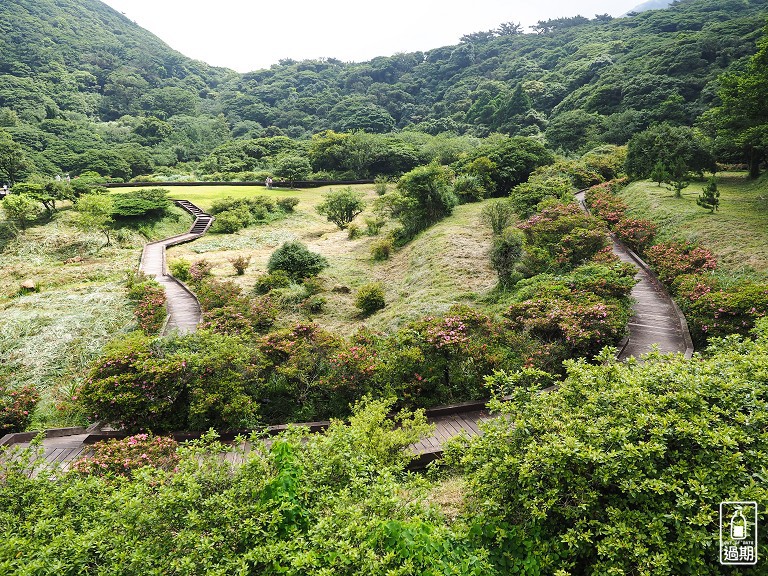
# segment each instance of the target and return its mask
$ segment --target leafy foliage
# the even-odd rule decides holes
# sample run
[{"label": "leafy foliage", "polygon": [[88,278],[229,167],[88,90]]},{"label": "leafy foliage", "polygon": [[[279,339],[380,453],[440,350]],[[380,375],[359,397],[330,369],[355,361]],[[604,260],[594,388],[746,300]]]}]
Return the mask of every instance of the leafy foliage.
[{"label": "leafy foliage", "polygon": [[[691,573],[711,575],[723,573],[718,561],[718,503],[735,499],[762,501],[766,496],[765,485],[753,477],[767,465],[766,408],[760,398],[765,383],[759,374],[768,357],[767,324],[761,323],[756,342],[731,337],[714,343],[708,357],[686,362],[681,356],[652,356],[643,364],[614,362],[605,354],[597,366],[581,361],[568,363],[568,376],[557,390],[544,395],[518,391],[509,403],[497,406],[506,415],[487,426],[484,435],[455,457],[467,474],[474,534],[492,550],[495,562],[512,570],[546,573],[567,570],[573,573]],[[502,386],[511,376],[498,373],[489,384]]]},{"label": "leafy foliage", "polygon": [[385,295],[382,283],[375,282],[366,284],[360,287],[355,297],[355,306],[360,310],[362,314],[368,316],[385,307]]},{"label": "leafy foliage", "polygon": [[0,431],[3,435],[7,433],[24,431],[30,422],[35,407],[40,398],[40,392],[32,385],[26,385],[19,387],[11,387],[0,373]]},{"label": "leafy foliage", "polygon": [[329,221],[337,225],[343,231],[352,221],[357,216],[366,208],[361,193],[353,191],[351,187],[347,187],[336,191],[331,190],[323,196],[323,200],[316,208],[319,213],[325,215]]},{"label": "leafy foliage", "polygon": [[168,192],[162,188],[147,188],[123,194],[116,194],[113,198],[113,216],[120,218],[142,218],[148,216],[155,216],[163,214],[169,207],[170,203],[167,196]]},{"label": "leafy foliage", "polygon": [[295,241],[285,243],[271,254],[267,267],[269,273],[273,273],[279,270],[283,271],[294,280],[299,280],[303,278],[315,276],[328,266],[328,262],[322,255],[309,251],[305,244]]}]

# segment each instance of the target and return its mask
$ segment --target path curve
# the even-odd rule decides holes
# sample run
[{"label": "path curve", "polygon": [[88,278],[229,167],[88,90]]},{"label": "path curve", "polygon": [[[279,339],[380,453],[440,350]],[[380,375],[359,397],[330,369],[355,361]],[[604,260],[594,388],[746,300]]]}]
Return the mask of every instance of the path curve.
[{"label": "path curve", "polygon": [[[643,260],[615,236],[611,234],[613,242],[613,252],[624,262],[632,264],[637,270],[635,277],[638,281],[631,291],[631,296],[634,300],[633,309],[634,313],[628,324],[628,341],[616,357],[620,360],[626,360],[632,357],[639,358],[650,351],[655,344],[662,353],[682,353],[689,359],[693,352],[692,340],[684,316],[663,285]],[[580,206],[585,212],[589,212],[585,200],[585,191],[581,191],[575,195]]]},{"label": "path curve", "polygon": [[202,316],[200,305],[196,297],[185,285],[168,273],[166,262],[166,247],[192,241],[203,235],[209,228],[214,220],[213,216],[207,213],[192,203],[186,200],[173,200],[176,204],[192,215],[195,219],[189,232],[146,244],[143,250],[139,270],[148,276],[152,277],[165,288],[166,296],[166,305],[168,313],[168,319],[163,330],[163,336],[175,331],[181,334],[187,334],[195,332]]}]

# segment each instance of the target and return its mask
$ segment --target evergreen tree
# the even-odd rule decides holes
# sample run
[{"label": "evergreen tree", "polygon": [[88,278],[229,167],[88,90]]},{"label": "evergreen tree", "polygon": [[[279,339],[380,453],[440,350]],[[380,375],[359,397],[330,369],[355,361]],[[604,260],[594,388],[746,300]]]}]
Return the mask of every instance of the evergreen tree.
[{"label": "evergreen tree", "polygon": [[714,175],[708,179],[708,183],[704,186],[702,195],[697,198],[697,204],[702,207],[709,210],[712,213],[719,209],[719,199],[720,193],[718,189],[715,176]]}]

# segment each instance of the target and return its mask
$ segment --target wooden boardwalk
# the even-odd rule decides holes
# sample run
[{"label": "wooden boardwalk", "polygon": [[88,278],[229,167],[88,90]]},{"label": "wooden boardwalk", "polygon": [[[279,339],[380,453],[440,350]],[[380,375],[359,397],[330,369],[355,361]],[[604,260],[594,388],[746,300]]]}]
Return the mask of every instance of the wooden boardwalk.
[{"label": "wooden boardwalk", "polygon": [[[422,468],[442,456],[444,445],[450,440],[463,434],[469,437],[483,434],[478,425],[493,416],[486,410],[477,408],[478,403],[473,403],[472,409],[437,414],[428,418],[429,422],[435,426],[434,432],[431,436],[424,438],[410,447],[416,457],[413,463],[412,468]],[[69,470],[72,464],[81,458],[89,456],[93,442],[100,435],[86,433],[45,439],[41,453],[34,458],[30,465],[30,475],[37,475],[42,471],[63,472]],[[234,463],[242,463],[244,455],[257,447],[247,443],[238,450],[227,454],[225,458]],[[21,450],[28,448],[31,444],[27,441],[11,444],[14,449]],[[270,440],[266,439],[262,448],[269,445]]]},{"label": "wooden boardwalk", "polygon": [[167,272],[166,259],[166,247],[192,241],[204,234],[213,222],[213,217],[190,202],[185,200],[176,200],[175,203],[191,214],[195,219],[193,224],[187,233],[146,244],[143,251],[139,270],[149,276],[153,277],[164,287],[166,294],[166,305],[168,313],[168,320],[163,331],[164,335],[174,332],[185,334],[195,332],[201,319],[202,314],[198,299],[183,284]]},{"label": "wooden boardwalk", "polygon": [[[688,357],[692,355],[693,349],[690,334],[683,315],[662,284],[643,261],[620,241],[612,235],[613,241],[613,252],[624,262],[632,264],[637,270],[635,277],[638,281],[630,293],[634,301],[632,306],[634,313],[628,324],[628,341],[616,357],[622,361],[633,357],[637,359],[649,352],[656,346],[663,353],[682,353]],[[588,212],[584,198],[585,192],[576,193],[576,198],[583,210]]]}]

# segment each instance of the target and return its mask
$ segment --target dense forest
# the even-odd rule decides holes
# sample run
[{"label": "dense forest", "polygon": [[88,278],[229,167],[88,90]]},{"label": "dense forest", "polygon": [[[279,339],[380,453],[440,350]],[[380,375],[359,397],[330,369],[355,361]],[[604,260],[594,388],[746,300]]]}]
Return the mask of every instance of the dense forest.
[{"label": "dense forest", "polygon": [[[280,156],[306,157],[318,178],[335,172],[354,177],[393,176],[440,155],[435,149],[424,150],[425,136],[451,135],[482,139],[493,133],[534,137],[563,152],[584,151],[600,143],[625,144],[633,134],[657,123],[698,127],[713,137],[717,128],[705,113],[718,103],[719,79],[724,72],[742,70],[754,52],[768,13],[764,0],[683,0],[668,8],[615,19],[606,16],[562,18],[539,23],[530,34],[514,23],[501,23],[498,29],[466,34],[457,45],[380,57],[358,64],[334,60],[282,61],[267,69],[241,75],[191,61],[98,0],[21,1],[0,5],[0,125],[5,161],[0,164],[0,180],[14,182],[34,173],[46,175],[92,171],[104,177],[126,180],[151,173],[241,178],[265,171],[279,173]],[[329,131],[388,135],[365,142],[403,160],[388,166],[347,166],[318,162],[307,149],[311,136]],[[747,162],[743,148],[725,143],[718,154],[722,161]]]}]

